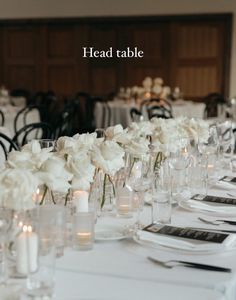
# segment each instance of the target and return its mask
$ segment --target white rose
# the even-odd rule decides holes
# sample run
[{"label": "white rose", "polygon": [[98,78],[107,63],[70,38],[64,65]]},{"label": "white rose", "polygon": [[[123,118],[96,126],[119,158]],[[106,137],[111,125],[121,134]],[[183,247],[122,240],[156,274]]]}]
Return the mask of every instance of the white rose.
[{"label": "white rose", "polygon": [[92,134],[87,133],[85,134],[77,134],[73,136],[76,142],[76,146],[78,150],[85,151],[89,150],[93,146],[96,141],[97,135],[96,133],[90,133]]},{"label": "white rose", "polygon": [[0,201],[1,205],[10,209],[19,210],[25,210],[33,208],[35,204],[33,200],[33,195],[36,191],[39,183],[36,177],[28,170],[22,169],[6,169],[1,172],[0,177]]},{"label": "white rose", "polygon": [[162,86],[158,85],[154,85],[152,89],[152,92],[158,95],[161,94],[162,90]]},{"label": "white rose", "polygon": [[65,168],[65,163],[64,159],[61,158],[56,156],[54,156],[49,159],[43,164],[41,169],[37,174],[37,175],[40,180],[41,184],[45,184],[48,188],[52,190],[52,191],[65,192],[70,188],[70,184],[69,181],[71,181],[73,176],[72,174],[68,172]]},{"label": "white rose", "polygon": [[95,166],[91,163],[91,161],[90,157],[86,154],[82,154],[82,155],[78,153],[77,155],[73,156],[68,156],[67,163],[67,168],[69,172],[73,174],[72,187],[75,189],[87,190],[90,186],[90,183],[92,183],[95,170]]},{"label": "white rose", "polygon": [[57,141],[57,151],[62,154],[67,154],[74,153],[76,149],[76,142],[74,138],[72,137],[62,136],[64,137],[60,137]]},{"label": "white rose", "polygon": [[101,143],[100,144],[100,145],[95,146],[92,153],[92,158],[94,163],[96,167],[102,169],[105,174],[112,175],[112,176],[124,166],[124,161],[123,159],[124,155],[124,151],[118,144],[113,141],[105,141]]},{"label": "white rose", "polygon": [[137,158],[141,158],[141,157],[145,159],[145,157],[147,157],[149,150],[149,142],[147,139],[143,138],[135,138],[131,140],[131,142],[127,145],[126,146],[126,150],[127,152],[132,154],[133,156]]},{"label": "white rose", "polygon": [[162,78],[158,77],[157,77],[153,80],[154,84],[154,85],[158,85],[162,86],[164,82]]},{"label": "white rose", "polygon": [[108,127],[105,132],[106,138],[106,139],[115,141],[116,142],[122,145],[127,145],[125,144],[129,143],[132,138],[132,136],[128,131],[127,129],[123,129],[122,125],[118,124],[120,125],[111,126],[113,127]]},{"label": "white rose", "polygon": [[14,151],[14,150],[8,154],[8,158],[6,163],[7,165],[8,166],[12,168],[22,168],[32,170],[34,169],[34,162],[32,162],[31,157],[32,156],[31,153],[27,152]]},{"label": "white rose", "polygon": [[150,89],[152,85],[152,78],[151,77],[147,77],[143,80],[142,84],[145,89]]}]

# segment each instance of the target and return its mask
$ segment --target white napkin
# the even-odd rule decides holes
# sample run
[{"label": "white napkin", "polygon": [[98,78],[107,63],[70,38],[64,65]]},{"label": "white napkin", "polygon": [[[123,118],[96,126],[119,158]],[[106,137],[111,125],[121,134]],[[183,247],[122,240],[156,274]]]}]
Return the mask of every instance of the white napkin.
[{"label": "white napkin", "polygon": [[207,243],[209,242],[194,241],[191,243],[190,241],[186,241],[180,238],[167,236],[140,230],[136,234],[139,240],[141,241],[154,243],[158,245],[174,248],[183,250],[202,251],[212,250],[214,251],[220,249],[221,249],[225,246],[223,244]]},{"label": "white napkin", "polygon": [[192,200],[187,200],[186,203],[188,206],[189,207],[195,209],[193,208],[205,210],[212,212],[225,213],[236,214],[236,207],[231,205],[211,204],[208,204],[202,201],[193,200],[191,199]]}]

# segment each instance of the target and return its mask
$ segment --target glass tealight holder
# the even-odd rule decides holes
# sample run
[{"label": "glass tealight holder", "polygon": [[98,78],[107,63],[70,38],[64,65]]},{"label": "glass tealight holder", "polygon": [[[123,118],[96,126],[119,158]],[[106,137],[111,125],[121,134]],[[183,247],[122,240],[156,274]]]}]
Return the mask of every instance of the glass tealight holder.
[{"label": "glass tealight holder", "polygon": [[118,217],[123,217],[128,218],[132,217],[132,191],[131,191],[125,186],[118,186],[116,190],[116,208]]},{"label": "glass tealight holder", "polygon": [[72,244],[74,249],[77,250],[89,250],[93,248],[94,240],[94,225],[95,221],[94,216],[94,212],[78,212],[73,216],[72,227]]}]

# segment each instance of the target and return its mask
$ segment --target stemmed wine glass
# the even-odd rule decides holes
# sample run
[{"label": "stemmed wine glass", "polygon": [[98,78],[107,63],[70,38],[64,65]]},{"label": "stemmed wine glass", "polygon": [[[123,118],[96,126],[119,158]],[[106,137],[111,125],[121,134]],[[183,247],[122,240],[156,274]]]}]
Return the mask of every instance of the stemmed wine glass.
[{"label": "stemmed wine glass", "polygon": [[210,178],[210,175],[214,175],[214,170],[215,172],[219,151],[219,138],[216,125],[212,125],[209,129],[209,136],[207,140],[203,140],[199,139],[198,148],[200,154],[205,156],[208,162],[207,161],[207,166],[208,178]]},{"label": "stemmed wine glass", "polygon": [[0,238],[1,252],[1,256],[0,275],[0,283],[2,284],[6,282],[8,274],[7,260],[6,257],[6,246],[8,238],[8,232],[12,224],[13,218],[13,211],[9,209],[1,207],[0,208]]},{"label": "stemmed wine glass", "polygon": [[140,214],[143,208],[144,202],[144,195],[151,189],[153,180],[154,179],[153,174],[150,170],[150,154],[142,155],[138,158],[134,157],[130,154],[128,154],[129,167],[127,167],[126,174],[125,186],[133,193],[133,202],[132,200],[133,211],[136,215],[136,221],[133,230],[135,231],[138,229],[142,228],[142,224],[140,222]]},{"label": "stemmed wine glass", "polygon": [[232,122],[229,120],[227,120],[227,121],[219,123],[218,122],[216,126],[219,139],[219,150],[220,160],[225,166],[229,167],[230,162],[233,154],[234,148],[234,139],[232,127]]}]

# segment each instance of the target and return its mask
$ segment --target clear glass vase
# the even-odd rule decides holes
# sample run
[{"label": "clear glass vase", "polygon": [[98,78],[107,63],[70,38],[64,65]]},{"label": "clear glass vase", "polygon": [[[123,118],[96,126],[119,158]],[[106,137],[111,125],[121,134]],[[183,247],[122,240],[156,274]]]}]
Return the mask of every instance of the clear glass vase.
[{"label": "clear glass vase", "polygon": [[97,215],[100,216],[104,214],[110,214],[114,211],[115,199],[115,186],[112,177],[100,170],[95,176],[95,180],[92,188],[91,195],[91,196],[96,198],[97,202]]}]

